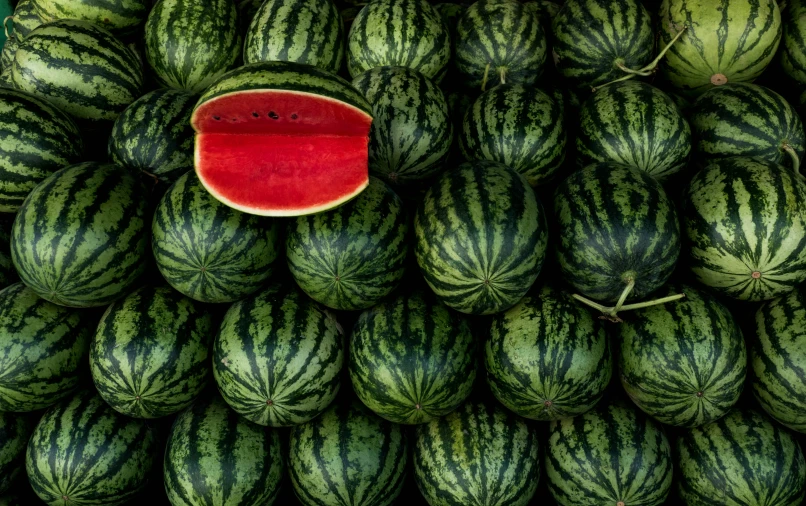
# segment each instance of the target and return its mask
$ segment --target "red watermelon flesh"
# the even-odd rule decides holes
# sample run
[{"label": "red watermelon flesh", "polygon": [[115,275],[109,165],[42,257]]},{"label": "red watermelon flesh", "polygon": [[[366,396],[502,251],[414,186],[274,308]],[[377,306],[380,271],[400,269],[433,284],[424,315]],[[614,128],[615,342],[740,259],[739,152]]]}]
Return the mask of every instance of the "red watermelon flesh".
[{"label": "red watermelon flesh", "polygon": [[368,184],[368,142],[372,118],[365,112],[349,104],[320,95],[283,90],[245,90],[219,96],[199,105],[193,114],[192,123],[197,134],[195,158],[196,172],[201,182],[214,197],[233,208],[253,214],[272,216],[292,216],[315,213],[335,207],[359,194]]}]

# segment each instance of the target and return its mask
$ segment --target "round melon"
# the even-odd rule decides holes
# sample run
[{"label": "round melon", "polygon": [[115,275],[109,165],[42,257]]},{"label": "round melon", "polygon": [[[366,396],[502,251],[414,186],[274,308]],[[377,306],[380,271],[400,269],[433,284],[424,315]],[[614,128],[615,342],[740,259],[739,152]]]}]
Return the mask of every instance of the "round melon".
[{"label": "round melon", "polygon": [[44,21],[52,21],[62,19],[73,19],[87,21],[104,28],[118,35],[129,35],[141,28],[151,7],[151,0],[113,0],[109,1],[87,0],[32,0],[36,12]]},{"label": "round melon", "polygon": [[10,20],[3,22],[5,26],[11,25],[13,30],[12,33],[20,42],[34,29],[45,22],[39,14],[37,5],[37,0],[19,0],[16,5],[13,16]]},{"label": "round melon", "polygon": [[806,84],[806,3],[802,0],[788,0],[782,15],[782,27],[783,35],[780,56],[781,67],[794,80],[802,84]]}]

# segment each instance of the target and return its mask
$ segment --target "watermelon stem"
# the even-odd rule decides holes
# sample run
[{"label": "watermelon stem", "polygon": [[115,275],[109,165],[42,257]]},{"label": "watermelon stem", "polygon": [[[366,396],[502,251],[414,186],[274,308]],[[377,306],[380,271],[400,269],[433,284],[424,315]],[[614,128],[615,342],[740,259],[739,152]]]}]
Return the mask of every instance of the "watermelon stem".
[{"label": "watermelon stem", "polygon": [[501,67],[499,70],[500,80],[500,84],[506,84],[506,74],[507,70],[506,67]]},{"label": "watermelon stem", "polygon": [[799,169],[799,158],[796,152],[792,146],[788,142],[783,142],[781,147],[790,157],[792,161],[793,169],[795,173],[800,174]]},{"label": "watermelon stem", "polygon": [[8,25],[8,22],[10,19],[13,20],[13,15],[9,16],[8,16],[3,19],[4,30],[5,32],[6,38],[10,37]]},{"label": "watermelon stem", "polygon": [[489,61],[485,69],[485,71],[483,77],[481,88],[482,91],[486,91],[486,85],[488,80],[488,76],[491,64]]},{"label": "watermelon stem", "polygon": [[601,312],[600,318],[608,320],[615,323],[619,323],[623,321],[618,316],[618,312],[633,310],[648,307],[678,300],[685,297],[685,294],[677,294],[657,299],[625,305],[624,303],[629,295],[635,287],[635,283],[634,279],[630,279],[621,294],[615,306],[605,306],[575,293],[573,297],[579,301]]}]

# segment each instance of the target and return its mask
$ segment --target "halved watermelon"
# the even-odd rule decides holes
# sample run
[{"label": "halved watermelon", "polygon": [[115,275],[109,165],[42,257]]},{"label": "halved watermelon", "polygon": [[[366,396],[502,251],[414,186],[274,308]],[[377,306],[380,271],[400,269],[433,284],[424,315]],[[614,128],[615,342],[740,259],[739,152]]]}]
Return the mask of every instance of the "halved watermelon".
[{"label": "halved watermelon", "polygon": [[195,148],[195,167],[200,181],[214,197],[229,206],[247,213],[269,216],[292,216],[310,214],[335,207],[358,195],[368,184],[368,141],[372,119],[370,107],[363,95],[342,78],[314,66],[282,61],[252,63],[225,74],[201,95],[190,121],[196,133]]}]

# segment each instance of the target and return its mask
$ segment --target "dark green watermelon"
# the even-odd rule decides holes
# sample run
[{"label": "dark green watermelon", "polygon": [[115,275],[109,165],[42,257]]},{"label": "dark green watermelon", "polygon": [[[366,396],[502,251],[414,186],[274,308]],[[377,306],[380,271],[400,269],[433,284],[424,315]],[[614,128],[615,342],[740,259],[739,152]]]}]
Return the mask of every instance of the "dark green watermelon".
[{"label": "dark green watermelon", "polygon": [[782,13],[783,31],[782,48],[780,52],[780,58],[781,66],[790,77],[799,83],[806,84],[806,4],[801,0],[788,0]]},{"label": "dark green watermelon", "polygon": [[131,35],[141,29],[152,4],[152,0],[32,0],[35,11],[46,22],[64,19],[73,19],[87,21],[104,28],[118,35]]},{"label": "dark green watermelon", "polygon": [[20,41],[24,40],[30,32],[43,23],[45,22],[39,14],[36,5],[36,0],[19,0],[15,8],[11,21],[13,28],[12,32],[16,37]]},{"label": "dark green watermelon", "polygon": [[6,493],[16,483],[24,468],[24,456],[29,437],[33,429],[31,421],[24,415],[0,411],[0,494]]},{"label": "dark green watermelon", "polygon": [[0,52],[0,68],[4,72],[9,72],[13,63],[14,56],[19,45],[19,39],[12,33],[6,40],[2,47],[2,52]]}]

